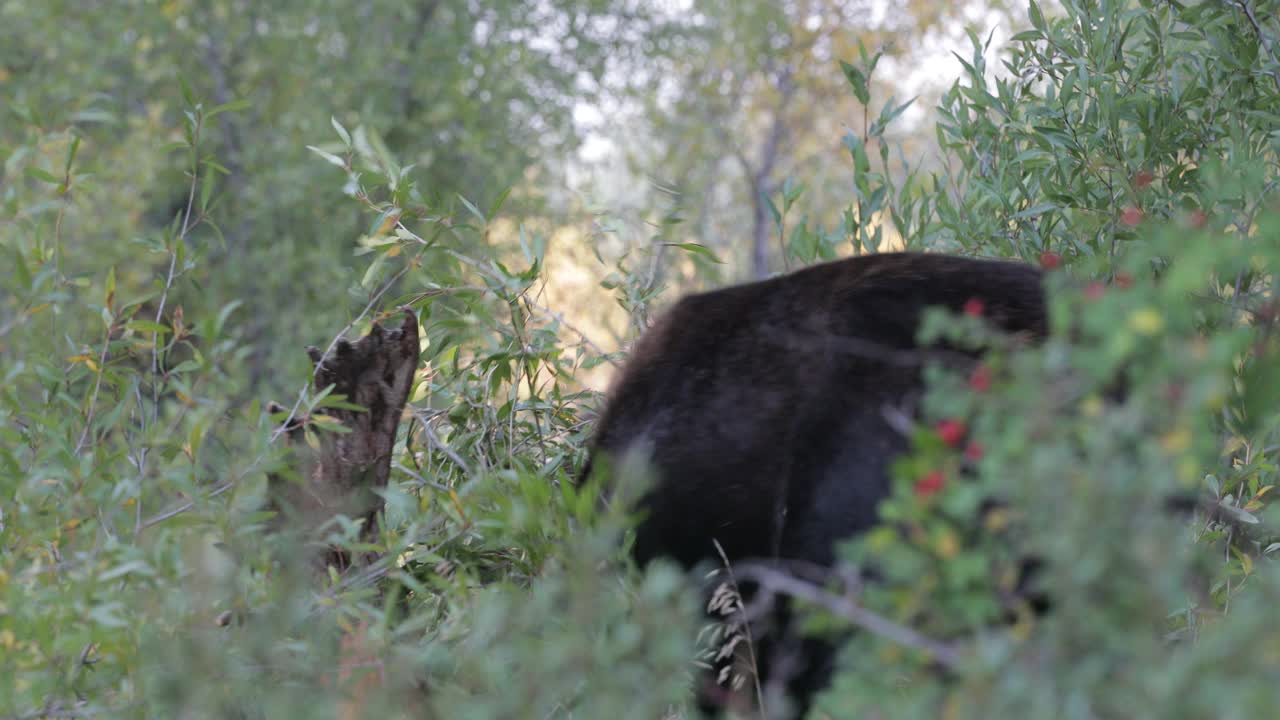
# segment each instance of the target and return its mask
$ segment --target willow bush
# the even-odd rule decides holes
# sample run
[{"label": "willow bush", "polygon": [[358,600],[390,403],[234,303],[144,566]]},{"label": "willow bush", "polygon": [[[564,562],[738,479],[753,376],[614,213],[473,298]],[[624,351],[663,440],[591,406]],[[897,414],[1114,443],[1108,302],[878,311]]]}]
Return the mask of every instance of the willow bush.
[{"label": "willow bush", "polygon": [[[1277,56],[1272,3],[1213,4],[1068,2],[1054,15],[1030,3],[1028,29],[1015,35],[997,70],[988,69],[984,43],[974,35],[964,77],[942,99],[937,133],[948,169],[928,178],[914,176],[889,218],[909,246],[1022,258],[1045,267],[1051,291],[1052,336],[1040,349],[1015,351],[984,328],[980,298],[960,317],[934,317],[925,333],[994,348],[984,365],[965,377],[937,371],[914,439],[915,453],[896,466],[894,496],[883,504],[886,526],[848,544],[844,557],[883,576],[857,594],[864,605],[948,645],[961,659],[942,672],[937,656],[863,632],[852,635],[838,680],[814,714],[832,717],[1062,717],[1245,718],[1271,715],[1280,700],[1280,635],[1270,613],[1280,587],[1275,565],[1280,518],[1274,508],[1277,379],[1273,280],[1280,254]],[[1042,617],[1016,601],[1021,557],[1042,558],[1034,589],[1048,597],[1052,609]],[[1195,511],[1170,509],[1169,497],[1204,495]],[[813,623],[828,628],[839,619],[818,616]]]}]

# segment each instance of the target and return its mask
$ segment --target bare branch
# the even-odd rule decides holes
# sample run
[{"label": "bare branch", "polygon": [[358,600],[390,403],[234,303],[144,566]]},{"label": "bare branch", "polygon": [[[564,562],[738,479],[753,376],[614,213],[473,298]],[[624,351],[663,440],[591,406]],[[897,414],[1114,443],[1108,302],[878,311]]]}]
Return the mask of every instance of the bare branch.
[{"label": "bare branch", "polygon": [[755,563],[744,563],[736,566],[736,577],[740,580],[750,580],[759,584],[761,591],[768,593],[779,593],[814,604],[842,618],[863,629],[898,645],[920,652],[949,670],[958,669],[962,657],[954,647],[927,637],[908,627],[893,622],[859,605],[848,597],[832,593],[820,585],[782,571],[771,565]]}]

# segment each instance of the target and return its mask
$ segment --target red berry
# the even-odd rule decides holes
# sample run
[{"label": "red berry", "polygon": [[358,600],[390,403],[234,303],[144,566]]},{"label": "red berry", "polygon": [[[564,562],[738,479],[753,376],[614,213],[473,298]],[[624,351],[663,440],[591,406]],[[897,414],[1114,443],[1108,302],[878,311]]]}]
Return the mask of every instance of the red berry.
[{"label": "red berry", "polygon": [[970,388],[978,392],[987,392],[991,386],[991,373],[989,368],[985,365],[978,365],[971,373],[968,383]]},{"label": "red berry", "polygon": [[1191,226],[1196,229],[1202,229],[1207,225],[1208,217],[1202,210],[1197,209],[1191,213],[1189,220]]},{"label": "red berry", "polygon": [[1138,225],[1142,222],[1144,215],[1141,209],[1132,206],[1126,208],[1122,211],[1120,219],[1122,224],[1129,227],[1134,227]]},{"label": "red berry", "polygon": [[954,448],[959,447],[966,433],[966,428],[964,423],[960,421],[951,419],[947,419],[937,423],[935,430],[946,445]]},{"label": "red berry", "polygon": [[981,460],[984,454],[984,449],[978,442],[970,442],[965,448],[964,455],[967,460],[975,463]]},{"label": "red berry", "polygon": [[1133,283],[1133,280],[1132,276],[1126,273],[1117,273],[1114,278],[1114,283],[1116,287],[1123,289],[1131,287]]},{"label": "red berry", "polygon": [[918,497],[925,498],[930,496],[943,489],[945,482],[945,476],[942,471],[934,470],[917,480],[914,486],[914,492]]},{"label": "red berry", "polygon": [[1134,186],[1140,190],[1149,187],[1155,178],[1152,173],[1146,170],[1142,170],[1134,175]]},{"label": "red berry", "polygon": [[1040,266],[1046,270],[1053,270],[1061,266],[1062,260],[1061,256],[1057,253],[1049,251],[1041,252],[1039,259]]},{"label": "red berry", "polygon": [[1091,301],[1096,301],[1101,299],[1105,292],[1105,287],[1103,283],[1095,280],[1088,283],[1084,290],[1084,296]]},{"label": "red berry", "polygon": [[982,317],[985,310],[985,304],[982,299],[976,297],[968,299],[963,307],[964,314],[973,317]]}]

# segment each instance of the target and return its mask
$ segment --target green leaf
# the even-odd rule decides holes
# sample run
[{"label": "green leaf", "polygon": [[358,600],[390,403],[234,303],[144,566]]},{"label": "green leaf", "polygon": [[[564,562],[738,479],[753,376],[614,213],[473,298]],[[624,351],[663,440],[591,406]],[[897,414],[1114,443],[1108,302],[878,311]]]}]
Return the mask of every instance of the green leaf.
[{"label": "green leaf", "polygon": [[238,99],[216,106],[208,111],[205,118],[210,119],[224,112],[235,112],[250,107],[251,105],[250,101],[246,99]]},{"label": "green leaf", "polygon": [[892,104],[894,99],[891,97],[882,110],[880,115],[876,123],[880,130],[879,134],[895,119],[899,116],[919,98],[915,96],[894,108]]},{"label": "green leaf", "polygon": [[846,78],[852,87],[856,98],[864,105],[869,103],[870,97],[867,83],[867,79],[863,72],[854,66],[842,60],[840,64]]},{"label": "green leaf", "polygon": [[80,135],[74,135],[68,149],[64,167],[64,175],[70,177],[71,171],[81,140]]},{"label": "green leaf", "polygon": [[343,424],[340,420],[329,415],[317,414],[310,415],[310,420],[318,428],[325,431],[340,434],[347,434],[352,432],[352,429]]},{"label": "green leaf", "polygon": [[209,207],[209,202],[214,185],[214,176],[215,170],[211,168],[207,168],[201,183],[200,200],[200,207],[202,215]]},{"label": "green leaf", "polygon": [[1016,220],[1040,215],[1059,208],[1058,204],[1050,202],[1035,205],[1018,212],[1010,216],[1010,219]]},{"label": "green leaf", "polygon": [[762,192],[760,196],[766,205],[774,222],[775,227],[780,231],[782,224],[782,215],[770,197],[766,193]]},{"label": "green leaf", "polygon": [[346,396],[342,394],[330,394],[323,397],[313,405],[317,408],[328,408],[341,409],[358,412],[368,412],[366,407],[355,403],[348,400]]},{"label": "green leaf", "polygon": [[331,124],[339,137],[348,148],[351,146],[352,142],[350,134],[342,124],[337,120],[335,116],[330,116]]},{"label": "green leaf", "polygon": [[502,207],[509,195],[513,187],[508,186],[497,198],[485,217],[485,221],[492,221]]},{"label": "green leaf", "polygon": [[315,146],[307,145],[306,148],[324,159],[335,166],[345,169],[347,165],[346,161],[334,155]]},{"label": "green leaf", "polygon": [[471,214],[484,225],[487,221],[486,216],[472,203],[465,197],[459,194],[457,196]]},{"label": "green leaf", "polygon": [[1038,4],[1035,0],[1029,0],[1028,17],[1034,28],[1038,30],[1042,33],[1046,30],[1046,25],[1044,17]]},{"label": "green leaf", "polygon": [[784,203],[784,212],[789,211],[794,203],[805,191],[805,185],[802,183],[796,183],[792,178],[788,177],[784,182],[782,191]]},{"label": "green leaf", "polygon": [[720,264],[724,263],[716,256],[714,252],[705,246],[697,243],[673,243],[667,242],[662,245],[678,248],[697,256],[702,257],[712,262]]},{"label": "green leaf", "polygon": [[185,103],[188,107],[192,107],[196,104],[194,99],[194,95],[190,86],[184,76],[179,74],[177,78],[182,96]]},{"label": "green leaf", "polygon": [[60,185],[62,181],[61,179],[44,170],[34,166],[28,166],[24,171],[26,175],[35,179],[55,185]]}]

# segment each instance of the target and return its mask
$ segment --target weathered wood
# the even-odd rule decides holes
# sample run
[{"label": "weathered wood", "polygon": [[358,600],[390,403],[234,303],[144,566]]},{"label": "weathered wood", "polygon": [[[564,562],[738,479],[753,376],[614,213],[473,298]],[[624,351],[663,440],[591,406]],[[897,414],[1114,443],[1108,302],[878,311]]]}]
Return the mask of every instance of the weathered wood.
[{"label": "weathered wood", "polygon": [[[317,391],[333,385],[332,395],[340,395],[363,409],[323,408],[311,416],[291,418],[286,429],[296,456],[294,478],[271,478],[272,503],[284,520],[310,544],[319,540],[338,514],[362,521],[361,540],[371,540],[377,535],[377,516],[384,502],[376,490],[387,486],[393,445],[419,360],[418,318],[406,308],[404,322],[390,331],[377,323],[358,341],[339,340],[327,355],[308,347],[314,366],[313,381]],[[356,560],[343,551],[331,548],[311,556],[308,561],[345,569]],[[300,442],[309,433],[314,440],[310,443]],[[328,427],[335,423],[342,427],[337,433]]]}]

